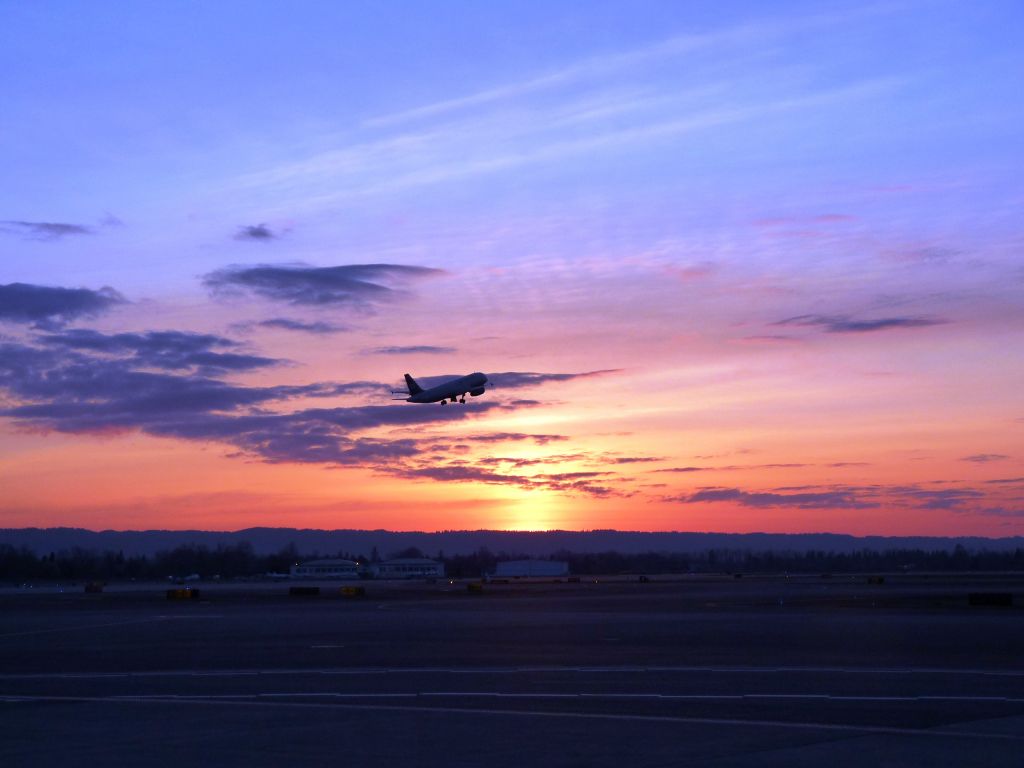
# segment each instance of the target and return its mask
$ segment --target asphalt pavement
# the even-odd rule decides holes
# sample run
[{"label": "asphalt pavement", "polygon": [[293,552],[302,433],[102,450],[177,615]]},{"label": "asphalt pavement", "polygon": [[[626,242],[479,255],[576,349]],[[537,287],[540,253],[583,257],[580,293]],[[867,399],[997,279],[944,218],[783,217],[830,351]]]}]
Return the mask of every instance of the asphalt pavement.
[{"label": "asphalt pavement", "polygon": [[[7,766],[140,764],[166,766],[200,763],[231,766],[387,762],[410,766],[660,766],[847,765],[1024,766],[1024,579],[1007,576],[965,578],[889,576],[880,585],[861,577],[605,579],[565,583],[489,584],[471,592],[466,583],[366,583],[364,597],[341,596],[338,583],[322,583],[319,597],[289,597],[287,584],[198,584],[199,599],[167,600],[166,585],[110,585],[102,594],[86,594],[78,584],[0,590],[0,762]],[[971,606],[969,593],[1012,594],[1011,607]]]}]

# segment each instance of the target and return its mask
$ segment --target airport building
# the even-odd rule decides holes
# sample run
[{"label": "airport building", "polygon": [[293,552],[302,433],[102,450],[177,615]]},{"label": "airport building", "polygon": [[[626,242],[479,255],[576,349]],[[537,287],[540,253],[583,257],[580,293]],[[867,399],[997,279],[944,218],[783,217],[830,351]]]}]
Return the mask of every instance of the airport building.
[{"label": "airport building", "polygon": [[396,579],[429,578],[434,577],[443,578],[445,574],[444,563],[425,558],[398,558],[370,564],[369,570],[375,578]]},{"label": "airport building", "polygon": [[543,577],[556,577],[567,576],[569,572],[568,563],[563,561],[543,560],[517,560],[513,561],[497,562],[494,578]]},{"label": "airport building", "polygon": [[293,565],[290,570],[290,576],[294,579],[359,579],[359,565],[354,561],[342,559],[319,559]]}]

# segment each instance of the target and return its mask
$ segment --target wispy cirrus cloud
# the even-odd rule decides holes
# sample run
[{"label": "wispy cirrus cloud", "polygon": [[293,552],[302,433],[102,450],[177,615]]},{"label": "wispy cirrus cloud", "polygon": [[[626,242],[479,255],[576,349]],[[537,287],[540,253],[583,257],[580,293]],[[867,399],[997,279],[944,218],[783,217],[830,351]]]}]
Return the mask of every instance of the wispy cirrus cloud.
[{"label": "wispy cirrus cloud", "polygon": [[936,489],[922,488],[918,486],[897,486],[885,490],[891,496],[908,502],[923,509],[944,510],[955,510],[963,507],[968,504],[979,501],[985,498],[985,493],[977,489],[964,487]]},{"label": "wispy cirrus cloud", "polygon": [[932,265],[945,265],[963,254],[958,249],[938,246],[920,246],[889,249],[883,252],[884,256],[891,260],[907,264]]},{"label": "wispy cirrus cloud", "polygon": [[410,281],[444,274],[443,270],[425,267],[390,264],[356,264],[327,267],[318,267],[302,264],[263,264],[251,266],[234,265],[219,269],[204,276],[202,283],[216,295],[251,295],[292,305],[370,309],[380,304],[396,300],[404,295],[400,287]]},{"label": "wispy cirrus cloud", "polygon": [[[650,470],[655,473],[687,473],[713,471],[765,470],[782,469],[796,469],[809,467],[814,465],[803,463],[770,463],[766,464],[731,465],[717,466],[682,466]],[[828,466],[845,466],[845,464],[837,463]]]},{"label": "wispy cirrus cloud", "polygon": [[488,374],[489,380],[497,387],[504,389],[514,389],[532,387],[554,382],[565,382],[574,380],[591,378],[621,373],[623,369],[604,369],[577,373],[548,373],[526,372],[504,372]]},{"label": "wispy cirrus cloud", "polygon": [[389,470],[387,473],[409,479],[429,479],[437,481],[463,483],[468,482],[495,485],[507,485],[530,490],[544,490],[602,498],[610,496],[623,496],[628,494],[610,487],[604,480],[611,473],[582,471],[576,472],[544,473],[529,475],[501,472],[462,462],[453,462],[444,466],[429,465],[405,467]]},{"label": "wispy cirrus cloud", "polygon": [[903,85],[896,77],[853,79],[828,86],[813,86],[794,78],[789,68],[777,60],[784,41],[803,30],[836,27],[849,13],[739,24],[722,29],[678,35],[627,50],[588,56],[548,71],[368,119],[359,127],[324,135],[316,147],[299,147],[280,163],[240,177],[229,188],[230,194],[255,194],[271,199],[290,214],[300,206],[327,207],[343,200],[443,184],[538,164],[554,164],[633,150],[653,142],[677,142],[688,136],[787,115],[817,114],[832,107],[843,109],[851,103],[865,104]]},{"label": "wispy cirrus cloud", "polygon": [[629,73],[708,52],[744,52],[764,46],[772,48],[790,35],[829,28],[848,23],[856,18],[880,13],[878,8],[860,8],[854,11],[833,12],[734,24],[723,28],[683,33],[650,42],[630,49],[606,52],[580,59],[529,77],[369,119],[366,124],[378,128],[456,113],[479,107],[493,108],[495,104],[520,101],[535,94],[559,90],[565,86],[607,81],[610,75],[618,78]]},{"label": "wispy cirrus cloud", "polygon": [[487,456],[475,460],[476,464],[486,466],[504,466],[514,469],[521,469],[535,467],[549,467],[564,464],[572,464],[586,460],[590,457],[583,453],[569,453],[567,454],[551,454],[541,457],[530,458],[506,456]]},{"label": "wispy cirrus cloud", "polygon": [[238,324],[234,327],[244,330],[248,330],[254,327],[291,331],[319,335],[326,335],[352,331],[351,327],[334,323],[322,321],[305,321],[282,317],[278,317],[255,322]]},{"label": "wispy cirrus cloud", "polygon": [[1004,454],[988,453],[980,453],[963,457],[959,460],[974,463],[987,463],[1003,461],[1010,459],[1010,456]]},{"label": "wispy cirrus cloud", "polygon": [[[304,204],[326,205],[349,199],[453,182],[530,165],[559,162],[601,153],[615,153],[650,142],[678,140],[684,136],[786,114],[796,114],[851,102],[866,103],[903,85],[895,78],[880,78],[809,92],[788,90],[743,101],[721,101],[721,94],[729,88],[725,82],[712,87],[702,83],[686,90],[677,87],[673,94],[653,97],[647,94],[609,95],[606,106],[595,108],[592,97],[541,109],[509,110],[510,114],[465,118],[449,124],[327,149],[306,160],[240,178],[233,193],[254,190],[279,192],[282,208],[294,209]],[[304,190],[296,198],[295,189]]]},{"label": "wispy cirrus cloud", "polygon": [[408,346],[388,346],[371,348],[364,350],[364,354],[375,355],[404,355],[427,354],[431,355],[450,354],[458,351],[454,348],[445,346],[419,345],[412,345]]},{"label": "wispy cirrus cloud", "polygon": [[814,327],[833,334],[858,333],[867,333],[897,329],[920,328],[945,324],[950,321],[943,319],[918,316],[900,316],[861,320],[841,315],[809,315],[796,316],[777,321],[772,325],[783,326]]},{"label": "wispy cirrus cloud", "polygon": [[798,485],[765,489],[748,489],[736,487],[705,487],[664,499],[679,503],[730,503],[752,508],[867,509],[887,507],[942,511],[958,513],[978,512],[985,503],[991,504],[999,498],[977,488],[959,485],[935,488],[933,484],[901,485],[870,485],[862,486],[840,485]]},{"label": "wispy cirrus cloud", "polygon": [[95,233],[93,229],[84,225],[58,222],[40,222],[7,220],[0,222],[0,231],[5,231],[11,233],[21,233],[32,239],[43,240],[55,240],[69,236],[88,235]]},{"label": "wispy cirrus cloud", "polygon": [[123,296],[112,288],[104,287],[97,290],[82,288],[67,288],[18,283],[0,285],[0,321],[34,324],[38,327],[51,327],[60,325],[82,317],[93,317],[127,302]]},{"label": "wispy cirrus cloud", "polygon": [[708,261],[702,262],[685,266],[670,266],[665,268],[667,272],[685,282],[693,282],[706,279],[715,274],[721,268],[718,264]]},{"label": "wispy cirrus cloud", "polygon": [[1008,518],[1019,518],[1024,517],[1024,507],[1017,507],[1017,508],[1001,506],[983,508],[975,511],[975,514],[984,516]]},{"label": "wispy cirrus cloud", "polygon": [[751,335],[742,337],[739,341],[752,344],[786,344],[799,343],[803,340],[794,336],[789,336],[781,334],[761,334],[759,335]]},{"label": "wispy cirrus cloud", "polygon": [[812,492],[792,492],[788,493],[747,491],[737,488],[709,488],[699,490],[693,493],[675,497],[667,500],[689,504],[707,502],[732,502],[746,507],[769,508],[787,507],[791,508],[852,509],[861,509],[876,508],[880,506],[878,502],[859,498],[853,490],[847,489]]},{"label": "wispy cirrus cloud", "polygon": [[464,436],[460,439],[477,443],[495,443],[529,441],[533,442],[538,445],[547,445],[548,443],[564,441],[568,439],[566,435],[510,432],[494,432],[492,433],[478,433]]}]

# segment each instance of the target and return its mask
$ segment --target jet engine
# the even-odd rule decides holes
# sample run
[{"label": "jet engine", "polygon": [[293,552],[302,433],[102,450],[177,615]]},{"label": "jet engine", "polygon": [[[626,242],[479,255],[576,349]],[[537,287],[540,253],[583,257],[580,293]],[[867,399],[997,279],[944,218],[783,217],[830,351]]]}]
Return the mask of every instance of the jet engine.
[{"label": "jet engine", "polygon": [[479,387],[481,388],[474,389],[469,392],[470,395],[474,397],[482,395],[485,391],[485,387]]}]

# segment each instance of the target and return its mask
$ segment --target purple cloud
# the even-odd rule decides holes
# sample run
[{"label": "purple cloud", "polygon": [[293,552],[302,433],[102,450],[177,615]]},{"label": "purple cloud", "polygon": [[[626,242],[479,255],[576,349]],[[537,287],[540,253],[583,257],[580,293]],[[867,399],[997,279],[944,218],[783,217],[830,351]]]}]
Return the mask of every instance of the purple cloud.
[{"label": "purple cloud", "polygon": [[379,355],[400,355],[423,354],[450,354],[457,351],[455,348],[442,346],[416,345],[412,346],[392,346],[372,348],[364,351],[364,354]]},{"label": "purple cloud", "polygon": [[42,328],[53,327],[81,317],[93,317],[126,302],[122,295],[108,286],[97,290],[43,286],[22,283],[0,284],[0,321],[30,323]]},{"label": "purple cloud", "polygon": [[990,507],[977,510],[976,514],[985,516],[1013,518],[1024,517],[1024,508]]},{"label": "purple cloud", "polygon": [[836,508],[857,509],[876,508],[880,506],[878,502],[859,500],[850,489],[819,492],[787,493],[765,492],[750,492],[735,488],[710,488],[701,490],[686,496],[680,496],[670,500],[685,503],[732,501],[748,507],[770,508],[783,507],[810,508]]},{"label": "purple cloud", "polygon": [[349,327],[321,321],[309,322],[280,317],[260,321],[254,324],[259,327],[323,335],[351,331]]},{"label": "purple cloud", "polygon": [[21,232],[33,239],[44,240],[53,240],[67,236],[82,235],[88,235],[93,233],[92,229],[83,225],[52,222],[35,222],[10,220],[0,222],[0,231]]},{"label": "purple cloud", "polygon": [[[105,335],[88,330],[43,337],[44,345],[0,344],[0,387],[16,404],[0,409],[0,414],[26,427],[70,433],[96,433],[137,430],[150,435],[229,444],[268,461],[355,463],[378,458],[382,463],[417,453],[418,443],[412,439],[374,439],[358,434],[377,428],[419,426],[474,418],[491,410],[508,408],[495,402],[477,402],[472,407],[452,408],[365,405],[353,407],[308,408],[286,412],[265,410],[294,399],[327,397],[378,390],[384,386],[377,382],[323,382],[297,386],[285,385],[257,387],[236,386],[201,372],[170,372],[197,354],[201,366],[207,359],[211,346],[233,343],[220,337],[172,332]],[[169,371],[138,370],[156,361]],[[128,356],[110,358],[112,352]]]},{"label": "purple cloud", "polygon": [[235,349],[239,343],[221,336],[174,331],[150,331],[142,333],[105,334],[89,329],[71,329],[66,331],[41,337],[40,341],[46,345],[113,355],[129,355],[134,366],[173,370],[192,368],[208,373],[231,371],[243,371],[283,364],[283,360],[235,352],[214,351],[218,349]]},{"label": "purple cloud", "polygon": [[821,328],[827,333],[863,333],[905,328],[914,328],[934,326],[948,323],[948,320],[923,317],[892,317],[869,320],[855,320],[847,316],[807,315],[801,315],[783,319],[772,324],[776,326],[792,326],[815,327]]},{"label": "purple cloud", "polygon": [[463,438],[468,441],[480,443],[491,443],[521,441],[532,441],[538,445],[545,445],[551,442],[568,440],[565,435],[549,434],[519,433],[500,432],[498,433],[491,433],[470,435]]},{"label": "purple cloud", "polygon": [[970,502],[984,498],[985,494],[980,491],[969,488],[951,488],[936,490],[921,489],[915,486],[901,486],[888,489],[892,494],[906,498],[921,508],[928,509],[951,510],[959,508]]},{"label": "purple cloud", "polygon": [[383,264],[344,265],[331,267],[315,267],[302,264],[264,265],[252,266],[234,265],[211,272],[203,278],[203,283],[215,294],[249,294],[293,305],[328,307],[354,307],[368,309],[382,302],[394,300],[402,295],[394,285],[410,280],[444,274],[443,270],[414,266]]},{"label": "purple cloud", "polygon": [[459,462],[454,462],[445,466],[430,465],[415,467],[404,467],[391,470],[391,474],[411,479],[421,478],[444,482],[476,482],[494,485],[509,485],[522,488],[574,493],[596,497],[604,497],[623,494],[605,486],[590,482],[609,473],[585,472],[575,472],[533,475],[523,475],[507,474]]},{"label": "purple cloud", "polygon": [[268,241],[279,238],[279,235],[275,233],[267,226],[263,223],[256,225],[249,225],[240,227],[235,236],[235,239],[246,241]]}]

